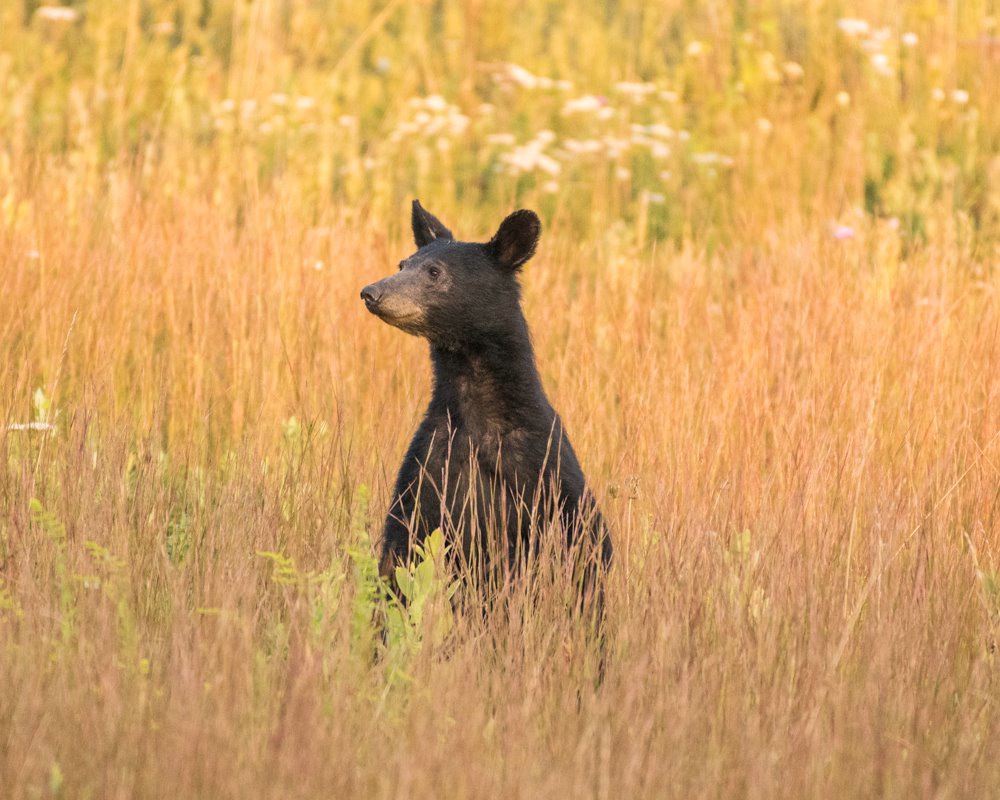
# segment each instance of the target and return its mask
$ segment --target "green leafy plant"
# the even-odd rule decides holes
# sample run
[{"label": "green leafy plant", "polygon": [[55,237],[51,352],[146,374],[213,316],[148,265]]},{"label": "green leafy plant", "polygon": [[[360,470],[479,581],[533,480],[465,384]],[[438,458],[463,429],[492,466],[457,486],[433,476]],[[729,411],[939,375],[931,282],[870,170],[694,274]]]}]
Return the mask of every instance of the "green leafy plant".
[{"label": "green leafy plant", "polygon": [[76,595],[72,579],[69,573],[67,553],[66,532],[65,526],[53,512],[46,510],[40,500],[33,498],[29,502],[29,511],[33,523],[44,532],[53,548],[53,566],[56,586],[59,599],[59,623],[60,635],[63,645],[69,645],[73,639],[76,625]]}]

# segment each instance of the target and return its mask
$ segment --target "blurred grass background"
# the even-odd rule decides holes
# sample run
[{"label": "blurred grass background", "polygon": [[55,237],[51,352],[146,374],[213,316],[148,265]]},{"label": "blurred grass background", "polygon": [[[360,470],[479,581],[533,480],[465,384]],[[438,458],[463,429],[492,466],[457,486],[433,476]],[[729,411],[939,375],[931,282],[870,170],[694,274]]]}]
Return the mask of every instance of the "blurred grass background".
[{"label": "blurred grass background", "polygon": [[[0,793],[13,797],[445,796],[450,797],[976,797],[1000,786],[1000,191],[1000,45],[995,2],[421,2],[139,0],[42,3],[0,4]],[[512,587],[508,614],[485,620],[448,613],[447,580],[428,559],[424,619],[403,618],[399,641],[375,663],[373,556],[394,473],[430,390],[426,346],[367,315],[357,293],[412,251],[407,208],[416,195],[463,239],[485,239],[515,206],[538,209],[546,231],[522,282],[541,372],[615,533],[617,558],[609,589],[610,654],[603,684],[594,685],[595,655],[568,614],[558,581]]]},{"label": "blurred grass background", "polygon": [[[9,161],[57,165],[74,195],[99,192],[121,172],[136,179],[138,191],[218,193],[232,214],[256,192],[285,187],[313,215],[332,202],[393,223],[404,200],[418,191],[481,225],[495,206],[531,202],[583,233],[604,219],[626,220],[639,240],[726,239],[796,213],[813,217],[862,210],[869,219],[896,218],[905,242],[924,241],[948,222],[995,256],[998,165],[997,11],[989,2],[823,3],[453,2],[110,2],[67,3],[55,15],[36,1],[6,3],[0,21],[2,104],[0,127]],[[551,132],[540,149],[552,163],[514,155],[541,132]],[[440,101],[423,110],[412,102],[428,96]],[[597,102],[568,110],[581,96]]]}]

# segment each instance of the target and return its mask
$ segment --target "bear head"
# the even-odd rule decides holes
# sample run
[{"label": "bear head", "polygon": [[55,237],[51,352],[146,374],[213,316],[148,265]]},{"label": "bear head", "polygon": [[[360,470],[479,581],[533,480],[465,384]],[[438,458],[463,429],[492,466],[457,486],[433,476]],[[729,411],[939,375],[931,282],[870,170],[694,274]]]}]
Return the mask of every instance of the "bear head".
[{"label": "bear head", "polygon": [[384,321],[406,332],[427,338],[432,344],[452,349],[494,337],[506,330],[524,325],[520,307],[519,270],[534,254],[541,231],[540,219],[530,210],[516,211],[503,220],[493,237],[486,243],[458,242],[437,217],[425,210],[417,200],[413,200],[411,221],[417,251],[399,263],[399,272],[363,288],[361,297],[369,311]]}]

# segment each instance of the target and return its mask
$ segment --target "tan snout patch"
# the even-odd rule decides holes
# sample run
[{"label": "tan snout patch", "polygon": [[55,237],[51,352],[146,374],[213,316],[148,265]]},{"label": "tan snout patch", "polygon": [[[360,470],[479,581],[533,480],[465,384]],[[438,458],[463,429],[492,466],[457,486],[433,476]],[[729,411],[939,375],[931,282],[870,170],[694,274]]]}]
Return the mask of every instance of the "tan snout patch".
[{"label": "tan snout patch", "polygon": [[385,322],[405,330],[410,330],[420,325],[425,317],[425,312],[418,304],[404,296],[396,295],[385,298],[378,308],[377,313]]}]

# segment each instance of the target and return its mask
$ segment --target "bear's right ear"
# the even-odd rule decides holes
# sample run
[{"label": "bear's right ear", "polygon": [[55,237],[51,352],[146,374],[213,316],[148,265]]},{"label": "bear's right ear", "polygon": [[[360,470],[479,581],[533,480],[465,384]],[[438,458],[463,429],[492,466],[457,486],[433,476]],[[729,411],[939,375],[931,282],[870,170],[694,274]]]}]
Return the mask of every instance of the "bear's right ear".
[{"label": "bear's right ear", "polygon": [[412,204],[412,214],[411,221],[415,242],[418,249],[438,239],[453,240],[453,234],[437,218],[422,207],[419,200],[415,199]]},{"label": "bear's right ear", "polygon": [[541,232],[541,224],[539,218],[533,211],[522,209],[509,215],[501,224],[495,235],[486,245],[487,252],[505,269],[517,270],[534,255]]}]

